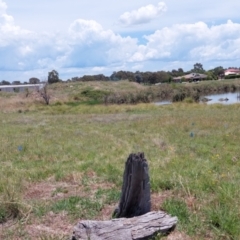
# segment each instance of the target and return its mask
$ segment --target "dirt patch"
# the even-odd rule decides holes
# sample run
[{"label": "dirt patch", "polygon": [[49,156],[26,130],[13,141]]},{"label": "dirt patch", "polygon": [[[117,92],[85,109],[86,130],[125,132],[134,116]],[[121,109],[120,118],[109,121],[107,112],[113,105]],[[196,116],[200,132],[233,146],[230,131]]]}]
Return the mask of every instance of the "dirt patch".
[{"label": "dirt patch", "polygon": [[42,237],[46,236],[53,238],[60,239],[61,237],[65,237],[70,236],[73,230],[74,223],[69,220],[66,212],[63,212],[59,214],[55,214],[52,212],[50,212],[40,220],[35,220],[35,222],[30,224],[26,226],[26,230],[27,234],[28,235],[33,239],[40,239],[38,238],[42,236]]},{"label": "dirt patch", "polygon": [[82,176],[72,174],[66,177],[63,182],[57,182],[51,179],[47,181],[34,183],[26,183],[25,190],[23,196],[25,200],[57,200],[71,196],[78,196],[85,197],[94,195],[99,189],[110,189],[114,187],[114,184],[107,182],[101,181],[93,171],[86,172],[87,179],[82,182]]},{"label": "dirt patch", "polygon": [[175,230],[175,231],[170,234],[166,239],[167,240],[193,240],[193,238],[191,238],[187,235],[184,233],[179,232]]},{"label": "dirt patch", "polygon": [[164,192],[156,193],[152,193],[151,196],[151,211],[157,211],[161,210],[161,207],[164,201],[169,198],[173,197],[173,195],[172,191],[162,191]]},{"label": "dirt patch", "polygon": [[81,186],[80,186],[76,184],[70,184],[63,182],[57,182],[53,183],[45,182],[41,182],[39,183],[29,184],[26,186],[26,190],[24,194],[24,199],[29,200],[53,200],[69,196],[76,195],[76,193],[81,193]]},{"label": "dirt patch", "polygon": [[[51,200],[56,201],[73,196],[82,196],[80,197],[94,196],[96,192],[100,189],[111,189],[114,185],[107,182],[100,182],[95,173],[91,171],[86,173],[88,180],[87,185],[78,184],[74,181],[77,180],[72,176],[68,176],[65,182],[56,182],[50,179],[49,181],[35,183],[29,184],[31,183],[26,184],[25,191],[23,195],[25,200],[28,201],[36,200],[42,202]],[[59,213],[55,213],[51,211],[40,218],[33,215],[30,216],[28,223],[24,226],[24,230],[26,234],[26,236],[30,236],[30,239],[46,239],[66,239],[66,237],[70,237],[74,227],[78,220],[73,221],[65,210]],[[106,205],[102,210],[96,218],[96,220],[106,220],[110,219],[114,206]],[[23,238],[13,238],[16,239],[25,239]],[[78,182],[82,183],[81,182],[78,177]]]}]

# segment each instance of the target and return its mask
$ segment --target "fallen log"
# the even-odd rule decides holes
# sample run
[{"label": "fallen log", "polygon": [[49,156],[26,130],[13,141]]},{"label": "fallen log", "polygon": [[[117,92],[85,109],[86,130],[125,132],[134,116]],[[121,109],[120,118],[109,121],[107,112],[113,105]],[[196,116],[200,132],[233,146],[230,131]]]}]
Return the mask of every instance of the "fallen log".
[{"label": "fallen log", "polygon": [[173,217],[161,211],[153,211],[146,214],[137,217],[129,218],[122,218],[114,219],[106,221],[93,221],[85,220],[81,221],[75,226],[72,238],[72,240],[137,240],[148,239],[152,237],[158,233],[166,234],[174,229],[177,223],[177,217]]}]

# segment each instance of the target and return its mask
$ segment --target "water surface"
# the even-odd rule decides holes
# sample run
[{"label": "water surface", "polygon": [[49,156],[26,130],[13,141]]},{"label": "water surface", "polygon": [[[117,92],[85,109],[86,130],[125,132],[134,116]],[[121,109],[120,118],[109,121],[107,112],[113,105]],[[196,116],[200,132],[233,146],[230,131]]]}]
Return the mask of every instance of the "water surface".
[{"label": "water surface", "polygon": [[[214,104],[218,103],[222,104],[227,105],[238,103],[240,103],[240,93],[238,92],[234,92],[236,93],[230,93],[214,94],[202,96],[200,99],[202,99],[206,98],[210,101],[204,101],[204,103],[209,104]],[[169,100],[165,100],[163,101],[155,102],[156,105],[164,105],[171,104],[173,103]],[[203,103],[203,101],[200,101],[200,103]]]},{"label": "water surface", "polygon": [[216,94],[208,95],[204,96],[204,97],[209,99],[210,100],[205,103],[210,104],[220,103],[226,105],[237,103],[240,103],[240,95],[239,91],[238,93],[234,92],[236,93],[228,93]]}]

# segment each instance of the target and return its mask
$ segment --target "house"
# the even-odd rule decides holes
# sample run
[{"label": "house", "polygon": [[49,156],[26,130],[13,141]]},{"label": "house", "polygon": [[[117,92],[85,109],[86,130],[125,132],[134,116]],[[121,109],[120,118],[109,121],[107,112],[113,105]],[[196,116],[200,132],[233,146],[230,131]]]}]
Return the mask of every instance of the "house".
[{"label": "house", "polygon": [[205,74],[195,73],[191,73],[183,76],[177,77],[172,78],[174,79],[172,80],[176,82],[186,81],[190,82],[195,81],[199,81],[207,79],[207,75]]},{"label": "house", "polygon": [[228,68],[230,69],[226,69],[224,72],[225,77],[226,76],[231,75],[240,75],[240,69],[234,68]]}]

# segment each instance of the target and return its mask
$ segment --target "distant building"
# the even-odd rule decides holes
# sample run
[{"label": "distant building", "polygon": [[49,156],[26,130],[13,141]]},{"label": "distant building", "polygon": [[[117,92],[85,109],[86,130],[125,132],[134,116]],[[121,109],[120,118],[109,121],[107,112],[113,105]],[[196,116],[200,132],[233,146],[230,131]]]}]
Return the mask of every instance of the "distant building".
[{"label": "distant building", "polygon": [[175,77],[174,76],[173,81],[177,82],[181,82],[183,80],[190,82],[193,81],[199,81],[207,79],[207,75],[205,74],[195,73],[191,73],[183,76]]},{"label": "distant building", "polygon": [[240,69],[230,68],[228,70],[227,68],[224,72],[225,77],[226,76],[231,75],[240,75]]},{"label": "distant building", "polygon": [[26,89],[31,90],[39,90],[45,85],[43,84],[26,84],[24,85],[0,85],[0,91],[7,92],[22,92],[26,90]]}]

